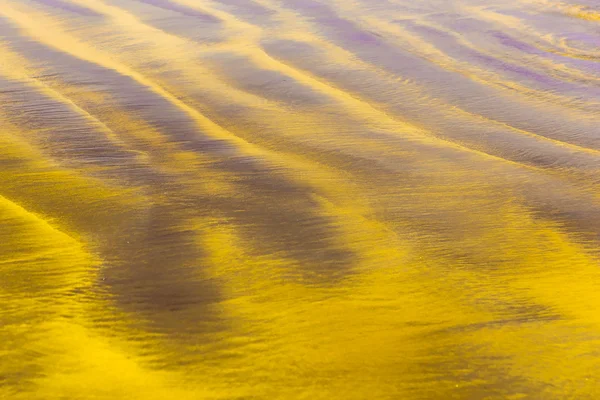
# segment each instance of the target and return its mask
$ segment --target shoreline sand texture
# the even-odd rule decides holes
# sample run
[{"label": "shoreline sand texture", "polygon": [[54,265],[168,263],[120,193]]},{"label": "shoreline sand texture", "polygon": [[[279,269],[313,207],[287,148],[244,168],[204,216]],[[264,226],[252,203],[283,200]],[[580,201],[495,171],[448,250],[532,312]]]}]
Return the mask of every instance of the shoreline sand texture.
[{"label": "shoreline sand texture", "polygon": [[596,0],[505,0],[0,0],[0,400],[75,399],[265,399],[600,399],[600,125],[600,11]]}]

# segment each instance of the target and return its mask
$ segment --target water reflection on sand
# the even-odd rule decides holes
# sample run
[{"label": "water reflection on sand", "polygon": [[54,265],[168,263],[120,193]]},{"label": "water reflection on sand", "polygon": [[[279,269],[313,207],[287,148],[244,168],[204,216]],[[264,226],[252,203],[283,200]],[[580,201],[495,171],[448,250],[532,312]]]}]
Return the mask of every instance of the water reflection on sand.
[{"label": "water reflection on sand", "polygon": [[327,0],[0,0],[0,399],[600,399],[600,266],[598,261],[600,229],[600,51],[598,47],[599,8],[594,0],[455,0]]}]

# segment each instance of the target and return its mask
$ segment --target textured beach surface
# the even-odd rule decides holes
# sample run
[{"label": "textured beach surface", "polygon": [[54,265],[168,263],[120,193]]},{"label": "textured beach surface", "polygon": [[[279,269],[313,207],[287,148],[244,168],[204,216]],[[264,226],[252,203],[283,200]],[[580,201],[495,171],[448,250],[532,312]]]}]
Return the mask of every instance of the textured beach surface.
[{"label": "textured beach surface", "polygon": [[600,399],[600,2],[591,0],[0,0],[0,400],[293,400]]}]

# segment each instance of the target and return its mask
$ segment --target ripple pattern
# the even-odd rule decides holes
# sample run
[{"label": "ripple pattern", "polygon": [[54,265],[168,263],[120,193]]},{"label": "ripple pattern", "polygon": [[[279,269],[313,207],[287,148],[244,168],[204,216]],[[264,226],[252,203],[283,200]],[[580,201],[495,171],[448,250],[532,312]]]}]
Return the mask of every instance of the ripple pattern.
[{"label": "ripple pattern", "polygon": [[0,398],[14,400],[79,399],[346,399],[600,399],[600,123],[600,4],[595,0],[377,0],[0,0]]}]

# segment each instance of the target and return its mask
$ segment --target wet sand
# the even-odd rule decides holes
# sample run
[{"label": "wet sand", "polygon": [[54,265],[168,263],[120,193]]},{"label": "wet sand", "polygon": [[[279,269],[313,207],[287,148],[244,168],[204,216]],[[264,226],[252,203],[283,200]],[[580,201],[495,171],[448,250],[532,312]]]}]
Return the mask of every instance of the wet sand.
[{"label": "wet sand", "polygon": [[600,9],[596,0],[455,0],[0,0],[0,398],[13,400],[82,399],[417,399],[600,399],[600,89]]}]

